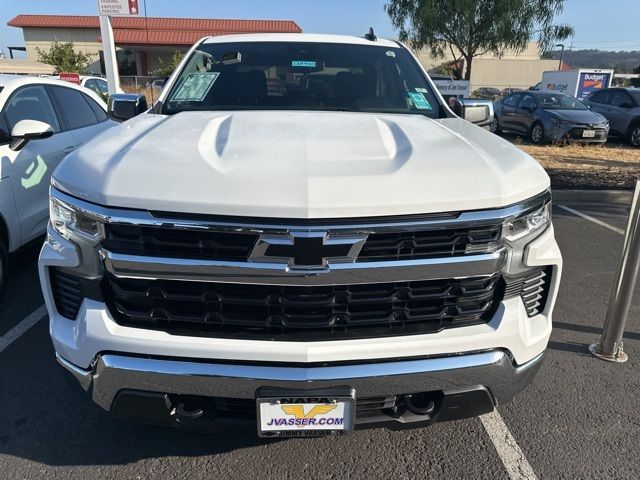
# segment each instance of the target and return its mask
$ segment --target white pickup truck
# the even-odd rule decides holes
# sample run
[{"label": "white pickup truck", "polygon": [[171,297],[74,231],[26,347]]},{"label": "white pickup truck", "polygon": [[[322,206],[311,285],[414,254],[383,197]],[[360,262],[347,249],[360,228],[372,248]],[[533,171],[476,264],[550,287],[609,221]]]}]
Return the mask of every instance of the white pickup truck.
[{"label": "white pickup truck", "polygon": [[[448,107],[412,53],[397,41],[328,35],[262,34],[205,38],[190,50],[150,110],[115,127],[70,155],[54,173],[51,190],[51,221],[39,265],[57,359],[102,408],[121,418],[199,430],[246,426],[266,437],[320,435],[379,425],[401,429],[492,412],[531,382],[539,367],[551,332],[551,314],[558,290],[562,262],[550,217],[549,177],[535,160],[507,142],[457,116]],[[122,119],[136,114],[123,97],[112,98],[111,112]],[[464,114],[486,122],[489,112],[475,109]]]}]

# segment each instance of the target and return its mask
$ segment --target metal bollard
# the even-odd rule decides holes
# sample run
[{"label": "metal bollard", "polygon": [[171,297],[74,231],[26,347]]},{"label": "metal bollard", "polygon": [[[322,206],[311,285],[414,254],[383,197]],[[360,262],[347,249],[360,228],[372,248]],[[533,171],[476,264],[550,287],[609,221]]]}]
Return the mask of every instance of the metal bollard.
[{"label": "metal bollard", "polygon": [[638,275],[640,263],[640,181],[637,181],[633,198],[625,236],[622,257],[616,278],[606,316],[604,329],[598,343],[590,345],[589,349],[592,354],[601,359],[621,363],[628,361],[628,356],[623,350],[623,334]]}]

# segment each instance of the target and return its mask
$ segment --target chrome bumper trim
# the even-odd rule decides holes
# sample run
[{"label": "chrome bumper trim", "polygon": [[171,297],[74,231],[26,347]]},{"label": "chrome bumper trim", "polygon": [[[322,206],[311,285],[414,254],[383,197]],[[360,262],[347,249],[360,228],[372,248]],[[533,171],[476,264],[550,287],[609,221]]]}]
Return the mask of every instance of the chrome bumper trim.
[{"label": "chrome bumper trim", "polygon": [[543,203],[550,201],[551,194],[548,189],[535,196],[512,205],[491,209],[435,214],[426,214],[422,217],[414,215],[389,219],[382,218],[336,219],[321,220],[307,219],[248,219],[210,215],[196,215],[192,218],[181,218],[184,216],[169,213],[155,214],[149,211],[114,207],[107,207],[76,198],[61,191],[53,178],[53,186],[50,191],[50,195],[61,203],[103,223],[151,226],[166,228],[225,231],[239,233],[279,233],[298,230],[337,233],[366,233],[404,230],[409,231],[439,229],[462,225],[468,227],[502,224],[506,220],[513,218],[538,207]]},{"label": "chrome bumper trim", "polygon": [[492,253],[432,259],[351,263],[339,263],[331,265],[327,270],[322,272],[291,270],[286,263],[262,263],[215,261],[151,257],[117,254],[101,249],[105,270],[117,277],[190,281],[204,281],[226,283],[244,283],[251,284],[313,286],[397,282],[489,276],[499,272],[506,264],[507,252],[504,248]]},{"label": "chrome bumper trim", "polygon": [[235,398],[255,398],[256,389],[263,387],[298,389],[328,388],[347,385],[356,389],[358,396],[370,397],[432,391],[448,391],[475,386],[483,386],[489,389],[497,405],[507,402],[532,380],[541,364],[542,354],[523,365],[515,366],[507,353],[497,350],[485,352],[425,359],[362,364],[315,367],[295,367],[260,365],[222,364],[136,357],[114,354],[106,354],[98,357],[92,370],[83,370],[57,356],[59,363],[76,377],[86,391],[91,390],[93,400],[108,412],[119,391],[126,389],[177,394]]}]

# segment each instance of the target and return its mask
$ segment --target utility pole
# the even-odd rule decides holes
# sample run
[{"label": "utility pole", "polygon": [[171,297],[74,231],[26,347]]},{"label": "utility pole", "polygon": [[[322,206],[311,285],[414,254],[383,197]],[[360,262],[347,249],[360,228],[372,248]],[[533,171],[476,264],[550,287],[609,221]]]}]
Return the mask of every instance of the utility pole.
[{"label": "utility pole", "polygon": [[564,51],[565,45],[563,44],[556,44],[555,46],[557,47],[561,47],[561,50],[559,63],[558,70],[562,70]]}]

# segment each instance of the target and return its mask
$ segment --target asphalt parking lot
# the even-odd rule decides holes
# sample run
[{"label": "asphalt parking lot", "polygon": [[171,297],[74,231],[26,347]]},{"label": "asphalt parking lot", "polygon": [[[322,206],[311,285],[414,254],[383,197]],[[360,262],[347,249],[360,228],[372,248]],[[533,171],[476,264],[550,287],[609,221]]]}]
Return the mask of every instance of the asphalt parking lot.
[{"label": "asphalt parking lot", "polygon": [[[36,271],[37,245],[26,249],[12,259],[9,290],[0,307],[0,478],[156,478],[395,478],[461,479],[466,478],[595,478],[636,479],[640,477],[640,300],[636,294],[625,339],[625,350],[631,359],[625,364],[610,364],[588,355],[587,346],[598,339],[621,249],[627,210],[621,206],[556,204],[553,209],[556,235],[565,259],[564,277],[554,315],[555,326],[543,366],[533,385],[508,405],[500,407],[498,416],[447,423],[409,431],[367,430],[343,437],[263,441],[251,434],[230,432],[224,436],[196,434],[115,421],[84,397],[79,388],[72,386],[54,360]],[[36,324],[18,337],[31,322]]]}]

